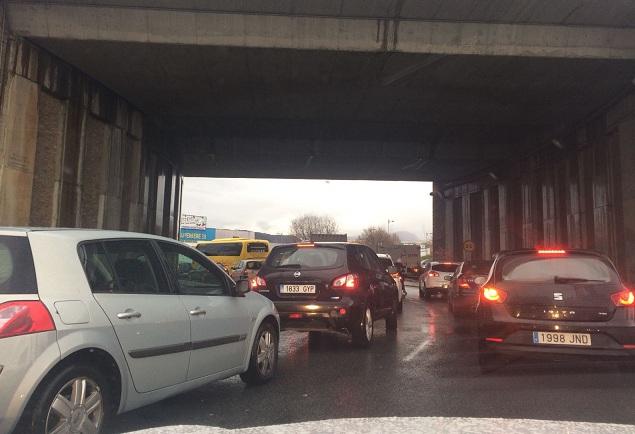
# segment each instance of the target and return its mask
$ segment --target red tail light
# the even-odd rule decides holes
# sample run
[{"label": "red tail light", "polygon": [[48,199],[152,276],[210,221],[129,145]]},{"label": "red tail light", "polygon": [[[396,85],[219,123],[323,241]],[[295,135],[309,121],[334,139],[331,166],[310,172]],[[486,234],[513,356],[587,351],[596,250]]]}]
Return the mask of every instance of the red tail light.
[{"label": "red tail light", "polygon": [[465,289],[469,289],[470,287],[469,283],[468,282],[464,277],[460,277],[458,280],[458,284],[459,288]]},{"label": "red tail light", "polygon": [[259,276],[256,276],[250,280],[250,289],[257,292],[258,290],[262,288],[266,288],[266,283],[265,279]]},{"label": "red tail light", "polygon": [[621,290],[623,291],[611,294],[611,298],[614,304],[618,307],[629,306],[633,306],[635,303],[635,295],[632,291],[628,289]]},{"label": "red tail light", "polygon": [[0,339],[15,336],[55,330],[55,326],[51,316],[44,304],[40,301],[14,301],[0,304]]},{"label": "red tail light", "polygon": [[484,287],[481,291],[481,297],[484,301],[500,303],[503,303],[507,297],[507,293],[503,290],[491,287]]},{"label": "red tail light", "polygon": [[439,273],[435,271],[432,271],[428,273],[428,276],[431,277],[439,277]]},{"label": "red tail light", "polygon": [[359,285],[359,275],[352,273],[350,273],[345,275],[338,277],[334,279],[331,285],[333,289],[346,289],[351,290],[358,289]]},{"label": "red tail light", "polygon": [[566,252],[565,250],[557,249],[540,249],[542,250],[538,250],[538,254],[545,255],[559,255],[566,254]]}]

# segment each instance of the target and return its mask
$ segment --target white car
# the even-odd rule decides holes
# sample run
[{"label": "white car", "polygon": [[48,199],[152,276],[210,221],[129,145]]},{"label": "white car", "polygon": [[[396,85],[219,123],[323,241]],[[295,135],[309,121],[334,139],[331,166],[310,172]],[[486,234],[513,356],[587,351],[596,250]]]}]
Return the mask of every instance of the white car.
[{"label": "white car", "polygon": [[[402,313],[403,309],[403,303],[405,298],[407,294],[405,287],[405,283],[404,279],[398,271],[395,268],[390,274],[398,288],[400,292],[399,302],[398,309],[398,313]],[[390,266],[391,267],[394,268],[395,266],[391,256],[392,255],[379,253],[377,255],[381,264],[385,267],[388,272]]]},{"label": "white car", "polygon": [[274,376],[278,358],[279,318],[272,301],[249,290],[247,280],[236,284],[201,253],[173,240],[151,235],[107,231],[0,228],[0,433],[15,432],[55,433],[59,432],[98,433],[109,417],[202,385],[210,381],[239,374],[246,383],[264,383]]},{"label": "white car", "polygon": [[424,267],[422,273],[419,278],[419,294],[420,298],[429,299],[433,294],[447,295],[451,279],[455,272],[459,264],[455,262],[427,262]]}]

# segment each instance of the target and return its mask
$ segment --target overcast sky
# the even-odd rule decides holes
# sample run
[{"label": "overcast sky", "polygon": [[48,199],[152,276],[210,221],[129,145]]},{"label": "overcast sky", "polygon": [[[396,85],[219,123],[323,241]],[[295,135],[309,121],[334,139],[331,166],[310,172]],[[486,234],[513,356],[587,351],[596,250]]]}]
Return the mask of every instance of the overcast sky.
[{"label": "overcast sky", "polygon": [[429,195],[432,187],[431,183],[417,182],[353,181],[200,178],[184,178],[182,214],[207,215],[209,227],[258,231],[274,234],[280,233],[287,234],[292,219],[306,213],[327,214],[333,217],[340,227],[340,231],[354,238],[367,226],[379,226],[386,228],[388,218],[395,221],[390,227],[391,232],[406,231],[414,233],[418,239],[424,239],[424,232],[432,232],[432,201]]}]

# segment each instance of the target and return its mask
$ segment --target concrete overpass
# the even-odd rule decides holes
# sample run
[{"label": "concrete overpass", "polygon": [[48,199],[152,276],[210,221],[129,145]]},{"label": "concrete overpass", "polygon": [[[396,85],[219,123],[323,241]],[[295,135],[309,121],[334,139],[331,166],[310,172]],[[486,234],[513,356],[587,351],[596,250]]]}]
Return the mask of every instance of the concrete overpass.
[{"label": "concrete overpass", "polygon": [[[172,234],[178,213],[179,176],[435,180],[435,254],[440,257],[463,257],[462,242],[472,238],[478,249],[466,256],[485,257],[502,248],[558,243],[607,251],[634,280],[635,262],[627,254],[635,244],[632,168],[635,164],[634,84],[635,72],[635,3],[624,0],[428,0],[234,1],[212,0],[96,0],[20,1],[4,2],[5,85],[3,95],[4,146],[29,150],[26,162],[4,153],[5,174],[0,183],[0,223],[119,227]],[[28,209],[11,201],[16,194],[30,197]],[[18,176],[27,183],[16,183],[6,176]]]}]

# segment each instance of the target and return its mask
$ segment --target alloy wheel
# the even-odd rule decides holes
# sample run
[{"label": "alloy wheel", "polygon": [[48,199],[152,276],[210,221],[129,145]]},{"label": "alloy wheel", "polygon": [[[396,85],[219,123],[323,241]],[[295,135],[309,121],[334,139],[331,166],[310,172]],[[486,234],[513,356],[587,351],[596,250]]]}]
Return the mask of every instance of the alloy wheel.
[{"label": "alloy wheel", "polygon": [[260,374],[265,377],[269,376],[274,369],[275,357],[275,340],[270,330],[264,330],[262,334],[260,335],[257,352],[257,364]]},{"label": "alloy wheel", "polygon": [[78,377],[67,382],[57,393],[50,406],[47,417],[45,432],[49,434],[90,434],[99,432],[103,423],[104,407],[102,393],[98,384],[88,377]]},{"label": "alloy wheel", "polygon": [[371,307],[366,307],[365,316],[365,331],[367,340],[369,341],[372,339],[373,333],[373,323],[372,312],[370,308]]}]

